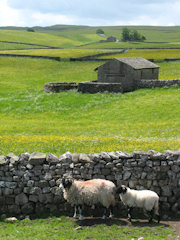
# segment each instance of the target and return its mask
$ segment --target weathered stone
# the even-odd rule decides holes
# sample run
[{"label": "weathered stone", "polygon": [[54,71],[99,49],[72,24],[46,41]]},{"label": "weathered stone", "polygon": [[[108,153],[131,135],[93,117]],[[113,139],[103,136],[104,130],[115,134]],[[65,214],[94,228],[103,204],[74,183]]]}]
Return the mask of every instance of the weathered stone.
[{"label": "weathered stone", "polygon": [[123,180],[126,180],[130,178],[131,174],[131,172],[127,171],[125,171],[123,178]]},{"label": "weathered stone", "polygon": [[120,159],[128,159],[133,158],[133,154],[128,153],[120,151],[116,151],[116,153]]},{"label": "weathered stone", "polygon": [[64,163],[71,163],[72,161],[72,156],[71,152],[68,152],[64,153],[64,154],[60,156],[60,161],[62,161]]},{"label": "weathered stone", "polygon": [[146,164],[145,160],[140,159],[138,162],[138,166],[143,167],[146,165]]},{"label": "weathered stone", "polygon": [[108,162],[111,161],[111,158],[109,154],[105,152],[100,152],[100,154],[99,154],[101,158],[102,159],[103,159]]},{"label": "weathered stone", "polygon": [[44,153],[39,152],[35,152],[31,154],[29,158],[29,163],[33,165],[39,165],[44,163],[46,159],[46,154]]},{"label": "weathered stone", "polygon": [[5,197],[4,196],[0,196],[0,206],[1,206],[5,205],[6,201],[5,203]]},{"label": "weathered stone", "polygon": [[27,203],[21,207],[21,209],[22,213],[26,214],[30,214],[34,213],[34,203],[33,202],[29,202]]},{"label": "weathered stone", "polygon": [[27,183],[27,187],[33,187],[35,182],[33,180],[29,180]]},{"label": "weathered stone", "polygon": [[17,221],[18,219],[15,217],[10,217],[6,219],[6,221],[13,222],[13,221]]},{"label": "weathered stone", "polygon": [[165,153],[166,157],[167,155],[167,159],[173,160],[177,160],[180,156],[180,150],[174,151],[169,150],[165,151]]},{"label": "weathered stone", "polygon": [[171,167],[172,171],[176,173],[180,172],[180,166],[178,165],[171,165]]},{"label": "weathered stone", "polygon": [[0,181],[0,188],[7,186],[5,185],[5,181]]},{"label": "weathered stone", "polygon": [[136,159],[141,159],[145,161],[147,161],[149,158],[149,153],[142,151],[135,151],[133,154],[133,158]]},{"label": "weathered stone", "polygon": [[87,154],[83,153],[81,153],[79,157],[79,162],[84,163],[84,164],[90,162],[91,162],[91,160],[88,156]]},{"label": "weathered stone", "polygon": [[150,157],[151,159],[160,160],[165,160],[166,158],[167,157],[163,154],[159,152],[152,150],[150,150],[149,153],[150,153]]},{"label": "weathered stone", "polygon": [[[18,214],[22,213],[21,212],[20,206],[18,206],[14,204],[15,205],[9,205],[8,208],[9,213]],[[12,219],[12,221],[13,221],[13,220]],[[14,219],[14,221],[15,221],[15,220]]]},{"label": "weathered stone", "polygon": [[78,163],[79,162],[79,158],[80,154],[76,153],[73,153],[72,156],[72,162],[74,163]]},{"label": "weathered stone", "polygon": [[48,181],[52,180],[52,174],[50,172],[46,172],[48,173],[45,173],[44,179]]},{"label": "weathered stone", "polygon": [[6,159],[5,161],[5,156],[1,155],[0,156],[0,166],[6,165],[7,163]]},{"label": "weathered stone", "polygon": [[19,206],[20,204],[20,206],[25,204],[28,203],[28,196],[27,198],[26,194],[22,193],[18,195],[15,197],[15,204]]},{"label": "weathered stone", "polygon": [[33,165],[28,163],[26,166],[28,170],[29,168],[30,170],[33,169],[34,166]]},{"label": "weathered stone", "polygon": [[104,176],[110,175],[111,171],[110,169],[102,169],[101,171]]},{"label": "weathered stone", "polygon": [[13,189],[10,189],[6,187],[7,188],[3,188],[2,191],[3,195],[8,196],[12,194],[13,194]]},{"label": "weathered stone", "polygon": [[178,210],[178,203],[175,203],[172,207],[172,211],[175,212],[179,211]]},{"label": "weathered stone", "polygon": [[7,182],[5,183],[6,187],[7,187],[11,189],[15,189],[17,186],[17,182]]},{"label": "weathered stone", "polygon": [[13,153],[10,153],[6,155],[6,159],[9,160],[10,163],[15,164],[19,161],[19,157],[17,156]]},{"label": "weathered stone", "polygon": [[114,166],[114,164],[110,162],[109,161],[106,165],[106,168],[113,168]]},{"label": "weathered stone", "polygon": [[56,186],[51,188],[51,192],[56,196],[57,196],[61,195],[62,197],[62,190],[58,187]]},{"label": "weathered stone", "polygon": [[45,187],[42,189],[42,193],[49,193],[51,189],[50,187]]},{"label": "weathered stone", "polygon": [[93,154],[89,154],[89,159],[90,157],[91,161],[95,162],[99,162],[101,158],[98,153],[91,153]]},{"label": "weathered stone", "polygon": [[50,164],[55,164],[59,162],[60,161],[58,157],[51,153],[50,152],[47,156],[46,161]]},{"label": "weathered stone", "polygon": [[34,202],[38,202],[38,196],[36,195],[30,195],[29,197],[29,201]]},{"label": "weathered stone", "polygon": [[110,152],[108,153],[112,160],[119,159],[118,153],[117,155],[116,152]]},{"label": "weathered stone", "polygon": [[38,198],[39,196],[39,202],[46,204],[47,203],[51,203],[53,201],[53,197],[51,193],[46,193],[48,194],[39,194]]},{"label": "weathered stone", "polygon": [[172,194],[172,192],[169,186],[163,186],[162,189],[162,196],[170,197]]},{"label": "weathered stone", "polygon": [[30,156],[30,154],[28,153],[23,153],[19,155],[19,160],[21,163],[22,164],[27,164],[28,160]]}]

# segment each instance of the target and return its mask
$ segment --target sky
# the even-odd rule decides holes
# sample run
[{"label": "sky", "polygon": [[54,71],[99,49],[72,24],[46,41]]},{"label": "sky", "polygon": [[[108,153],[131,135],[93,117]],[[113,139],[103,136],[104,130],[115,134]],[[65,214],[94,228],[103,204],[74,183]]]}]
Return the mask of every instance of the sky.
[{"label": "sky", "polygon": [[73,25],[102,26],[140,25],[157,26],[180,26],[180,0],[0,0],[0,26],[18,26],[22,27],[45,26],[50,26],[58,24]]}]

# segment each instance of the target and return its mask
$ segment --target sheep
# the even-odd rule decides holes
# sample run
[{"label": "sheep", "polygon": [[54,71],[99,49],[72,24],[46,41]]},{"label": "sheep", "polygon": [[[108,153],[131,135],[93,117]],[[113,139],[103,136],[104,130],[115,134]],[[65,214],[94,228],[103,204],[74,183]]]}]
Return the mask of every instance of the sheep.
[{"label": "sheep", "polygon": [[157,217],[158,221],[158,223],[160,222],[159,209],[159,196],[154,192],[150,190],[133,190],[123,185],[119,187],[118,187],[116,191],[116,193],[118,193],[120,198],[124,205],[126,205],[128,208],[128,220],[131,221],[131,213],[133,209],[133,207],[143,208],[143,210],[150,212],[150,215],[149,222],[152,222],[153,216],[153,211]]},{"label": "sheep", "polygon": [[112,208],[115,204],[115,191],[116,187],[114,183],[108,180],[99,179],[95,179],[84,181],[78,181],[68,177],[69,178],[62,178],[61,182],[60,187],[63,191],[63,195],[65,199],[68,202],[75,206],[75,210],[74,217],[78,216],[77,215],[77,208],[78,206],[80,217],[79,215],[79,220],[83,220],[82,211],[82,206],[85,205],[93,206],[99,203],[103,205],[105,207],[104,214],[102,218],[105,219],[107,211],[110,207],[110,217],[112,217]]}]

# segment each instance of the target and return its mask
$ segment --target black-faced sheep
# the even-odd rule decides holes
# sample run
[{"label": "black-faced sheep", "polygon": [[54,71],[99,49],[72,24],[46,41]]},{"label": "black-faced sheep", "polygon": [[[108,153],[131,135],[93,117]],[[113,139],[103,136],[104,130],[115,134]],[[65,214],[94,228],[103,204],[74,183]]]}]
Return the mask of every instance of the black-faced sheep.
[{"label": "black-faced sheep", "polygon": [[134,207],[141,208],[142,208],[147,211],[151,213],[150,214],[149,222],[151,222],[153,218],[153,214],[154,212],[157,217],[158,221],[158,223],[160,222],[159,209],[159,197],[155,192],[148,190],[133,190],[123,185],[119,187],[118,187],[116,191],[119,194],[120,198],[124,205],[126,205],[128,208],[128,220],[132,221],[131,220],[131,213]]},{"label": "black-faced sheep", "polygon": [[82,206],[85,205],[93,206],[99,203],[103,205],[105,208],[103,219],[107,218],[106,217],[107,210],[110,208],[110,217],[112,217],[112,211],[111,207],[114,206],[115,202],[115,191],[116,187],[114,183],[108,180],[99,179],[95,179],[86,181],[77,181],[72,178],[62,178],[61,185],[60,183],[60,188],[63,189],[63,195],[65,199],[68,202],[75,206],[75,212],[74,217],[76,217],[77,211],[76,212],[77,208],[78,207],[80,215],[79,220],[82,220]]}]

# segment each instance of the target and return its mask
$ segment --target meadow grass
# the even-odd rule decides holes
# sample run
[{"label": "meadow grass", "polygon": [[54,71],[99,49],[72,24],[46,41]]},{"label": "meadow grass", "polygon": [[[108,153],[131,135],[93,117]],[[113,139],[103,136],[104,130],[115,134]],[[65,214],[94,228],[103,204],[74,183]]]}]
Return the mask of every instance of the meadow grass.
[{"label": "meadow grass", "polygon": [[14,222],[9,222],[5,219],[1,222],[0,231],[0,235],[1,239],[9,239],[7,240],[16,239],[20,240],[27,239],[34,239],[32,240],[41,239],[63,240],[82,239],[95,239],[99,240],[104,239],[137,239],[141,237],[148,240],[159,239],[168,239],[168,235],[175,236],[172,228],[168,227],[163,224],[152,223],[150,227],[146,221],[139,227],[137,222],[130,224],[123,220],[117,218],[115,219],[109,219],[105,220],[97,219],[93,221],[93,219],[88,219],[81,222],[71,218],[61,215],[63,216],[57,217],[51,216],[44,218],[42,217],[30,220],[18,220]]},{"label": "meadow grass", "polygon": [[129,49],[134,49],[153,48],[151,49],[156,48],[180,48],[180,44],[179,40],[176,42],[167,42],[163,43],[159,42],[146,42],[148,41],[140,42],[105,42],[97,43],[97,42],[86,45],[79,46],[79,48],[100,49],[120,49],[124,48]]},{"label": "meadow grass", "polygon": [[40,45],[44,45],[56,47],[74,46],[79,45],[82,43],[69,39],[65,37],[61,37],[48,34],[44,33],[31,32],[14,30],[0,30],[0,37],[1,41],[8,41],[15,42],[28,43]]},{"label": "meadow grass", "polygon": [[[69,49],[34,49],[16,50],[7,50],[0,51],[0,53],[7,54],[13,54],[28,55],[32,55],[49,56],[53,56],[62,58],[63,61],[65,59],[68,60],[71,58],[76,58],[81,57],[98,54],[106,53],[110,53],[117,52],[117,50],[105,49],[86,49],[76,48],[73,48]],[[121,51],[120,49],[119,51]]]},{"label": "meadow grass", "polygon": [[156,63],[157,62],[161,61],[167,58],[179,58],[180,60],[180,49],[132,49],[126,50],[125,53],[121,54],[113,54],[106,57],[106,56],[101,56],[97,58],[107,58],[107,57],[113,59],[111,58],[120,57],[142,57],[146,59],[154,59]]},{"label": "meadow grass", "polygon": [[1,111],[0,112],[1,134],[1,151],[4,155],[10,151],[20,155],[21,151],[26,152],[42,151],[47,153],[51,152],[59,155],[66,151],[77,152],[84,152],[115,151],[119,150],[132,152],[136,150],[146,150],[153,149],[159,151],[170,149],[176,151],[179,147],[179,121],[180,111],[177,105],[179,98],[179,88],[165,88],[163,89],[145,89],[123,94],[82,94],[74,91],[55,94],[49,94],[42,91],[29,91],[17,93],[12,93],[2,96],[0,100]]},{"label": "meadow grass", "polygon": [[[40,46],[33,45],[23,44],[10,43],[6,42],[0,42],[0,51],[2,51],[1,53],[3,54],[4,52],[1,50],[12,50],[23,49],[36,48],[40,48]],[[42,46],[41,48],[43,48]],[[45,46],[44,48],[46,48]]]}]

